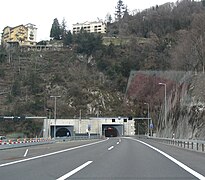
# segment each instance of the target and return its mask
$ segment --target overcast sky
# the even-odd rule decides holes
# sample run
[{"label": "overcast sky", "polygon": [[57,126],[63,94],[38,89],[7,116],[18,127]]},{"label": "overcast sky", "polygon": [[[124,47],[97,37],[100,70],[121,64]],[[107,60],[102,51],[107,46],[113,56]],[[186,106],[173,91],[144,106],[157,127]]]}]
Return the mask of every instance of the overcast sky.
[{"label": "overcast sky", "polygon": [[[114,19],[115,8],[117,4],[118,0],[10,0],[8,1],[1,1],[0,20],[0,29],[2,33],[3,27],[9,26],[13,27],[18,25],[23,24],[31,23],[36,25],[38,29],[37,32],[37,41],[49,39],[50,31],[54,18],[57,18],[61,24],[63,18],[65,18],[67,25],[67,29],[72,30],[72,24],[78,23],[82,23],[86,21],[95,21],[99,18],[105,20],[106,14],[110,14]],[[123,0],[124,4],[127,5],[129,11],[138,10],[143,10],[152,6],[159,5],[163,4],[167,2],[176,2],[176,0]]]}]

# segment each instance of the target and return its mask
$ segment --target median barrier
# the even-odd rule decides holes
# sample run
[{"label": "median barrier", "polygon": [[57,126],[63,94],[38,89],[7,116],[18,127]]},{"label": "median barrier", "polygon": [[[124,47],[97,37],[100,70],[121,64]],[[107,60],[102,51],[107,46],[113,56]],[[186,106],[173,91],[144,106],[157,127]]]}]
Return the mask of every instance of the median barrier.
[{"label": "median barrier", "polygon": [[36,145],[45,144],[53,143],[55,141],[48,139],[38,139],[34,138],[36,139],[29,139],[31,140],[23,139],[22,141],[19,139],[18,139],[15,141],[10,139],[8,142],[0,142],[0,150],[3,149],[17,148],[19,147],[32,146]]},{"label": "median barrier", "polygon": [[80,135],[76,136],[72,136],[66,137],[56,137],[55,141],[60,142],[74,141],[81,140],[90,140],[97,139],[101,139],[100,135],[91,135],[93,136],[84,135],[78,136]]}]

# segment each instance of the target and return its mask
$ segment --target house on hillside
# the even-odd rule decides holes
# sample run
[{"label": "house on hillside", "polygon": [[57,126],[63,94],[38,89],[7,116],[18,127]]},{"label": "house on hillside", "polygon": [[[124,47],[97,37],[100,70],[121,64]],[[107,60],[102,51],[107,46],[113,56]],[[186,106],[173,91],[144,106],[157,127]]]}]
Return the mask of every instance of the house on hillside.
[{"label": "house on hillside", "polygon": [[107,29],[106,23],[100,22],[102,21],[96,22],[87,22],[89,21],[82,23],[73,24],[72,30],[73,34],[75,34],[79,33],[81,29],[82,29],[89,33],[100,33],[104,34],[106,33],[106,29]]},{"label": "house on hillside", "polygon": [[21,46],[34,46],[36,45],[36,41],[37,29],[35,25],[30,23],[29,23],[25,25],[19,25],[14,27],[10,27],[8,26],[4,28],[2,34],[1,39],[2,45],[6,45],[7,43],[11,44],[15,44],[17,43]]}]

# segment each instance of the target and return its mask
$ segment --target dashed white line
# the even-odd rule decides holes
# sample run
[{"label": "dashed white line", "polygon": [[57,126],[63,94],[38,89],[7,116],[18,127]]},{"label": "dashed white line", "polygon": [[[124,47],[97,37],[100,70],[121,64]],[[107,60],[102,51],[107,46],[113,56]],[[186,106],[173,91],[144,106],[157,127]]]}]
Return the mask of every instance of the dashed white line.
[{"label": "dashed white line", "polygon": [[115,146],[112,146],[108,148],[108,151],[112,150],[114,147]]},{"label": "dashed white line", "polygon": [[64,180],[73,175],[87,166],[93,162],[94,161],[89,161],[85,163],[75,169],[64,175],[57,179],[55,180]]},{"label": "dashed white line", "polygon": [[121,139],[119,139],[119,142],[118,140],[117,145],[121,143]]},{"label": "dashed white line", "polygon": [[200,180],[205,180],[205,176],[202,175],[190,168],[176,159],[164,152],[144,142],[136,139],[132,139],[131,137],[131,139],[141,143],[158,152],[173,162],[185,170],[189,173],[191,174]]},{"label": "dashed white line", "polygon": [[21,163],[28,161],[37,159],[50,156],[66,152],[77,149],[93,145],[106,141],[108,140],[103,140],[101,141],[95,142],[88,144],[83,145],[74,147],[72,148],[67,149],[54,152],[53,152],[46,154],[33,157],[25,159],[15,161],[2,164],[0,164],[0,168],[3,167],[16,164]]},{"label": "dashed white line", "polygon": [[28,153],[28,149],[27,148],[24,154],[24,157],[26,157]]}]

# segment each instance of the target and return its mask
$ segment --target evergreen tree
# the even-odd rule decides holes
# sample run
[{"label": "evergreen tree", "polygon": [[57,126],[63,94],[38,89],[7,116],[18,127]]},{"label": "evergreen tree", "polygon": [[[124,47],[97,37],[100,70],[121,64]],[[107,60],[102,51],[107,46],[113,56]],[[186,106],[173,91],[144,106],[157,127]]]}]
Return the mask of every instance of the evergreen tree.
[{"label": "evergreen tree", "polygon": [[52,25],[50,33],[50,37],[56,40],[60,40],[62,37],[61,38],[62,34],[61,31],[62,33],[61,28],[59,22],[57,18],[55,18]]},{"label": "evergreen tree", "polygon": [[76,52],[79,53],[85,54],[89,56],[96,52],[96,50],[100,49],[101,47],[102,49],[102,36],[99,34],[89,33],[82,29],[81,29],[80,33],[76,34],[75,37],[76,48]]},{"label": "evergreen tree", "polygon": [[72,44],[73,40],[73,35],[72,37],[71,31],[67,31],[66,30],[65,35],[63,38],[63,44],[64,46],[68,46]]},{"label": "evergreen tree", "polygon": [[66,22],[64,17],[61,24],[61,28],[60,26],[61,30],[61,34],[63,40],[65,37],[67,32],[66,27]]},{"label": "evergreen tree", "polygon": [[124,13],[125,9],[125,6],[122,0],[118,0],[117,5],[115,8],[116,9],[115,14],[115,20],[118,21],[123,18]]}]

